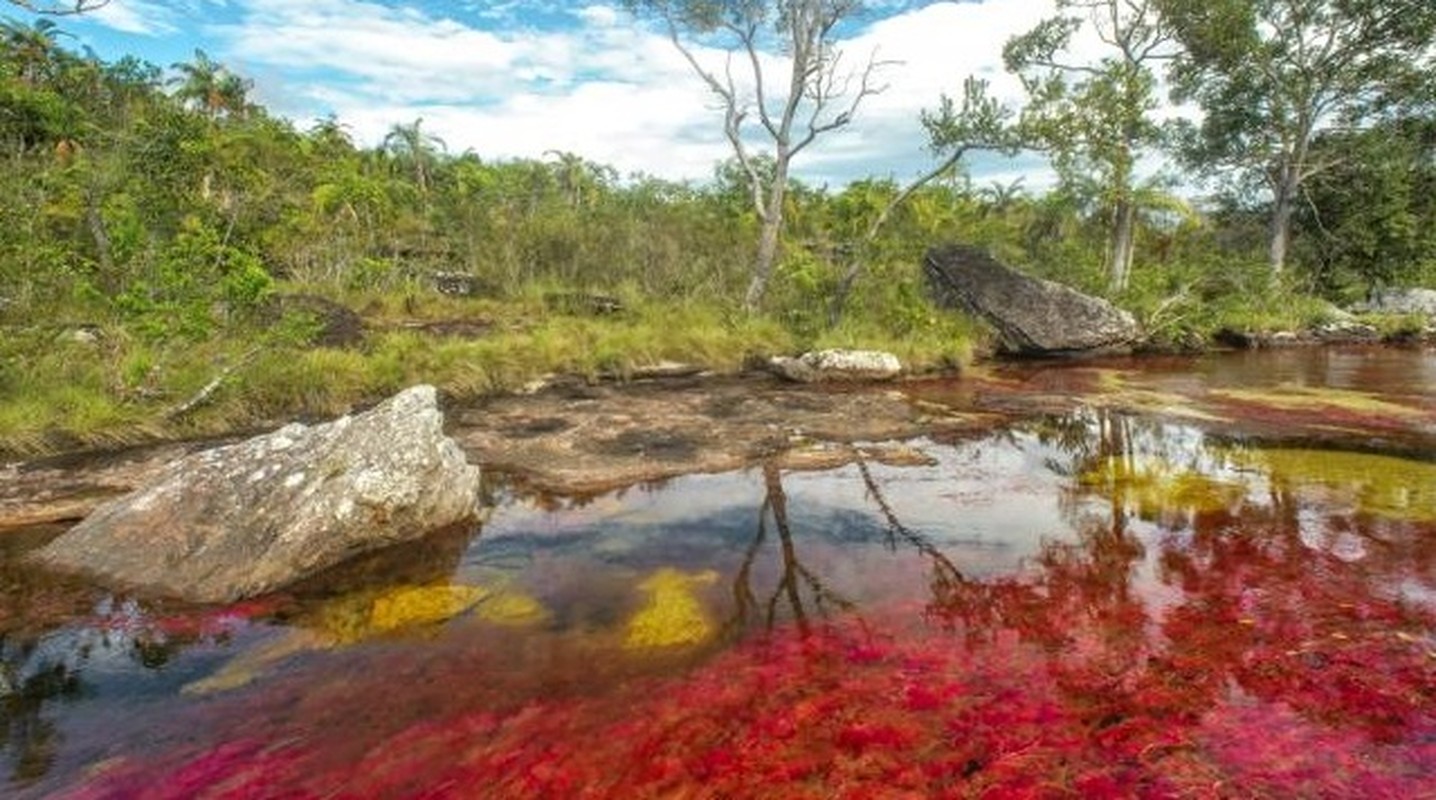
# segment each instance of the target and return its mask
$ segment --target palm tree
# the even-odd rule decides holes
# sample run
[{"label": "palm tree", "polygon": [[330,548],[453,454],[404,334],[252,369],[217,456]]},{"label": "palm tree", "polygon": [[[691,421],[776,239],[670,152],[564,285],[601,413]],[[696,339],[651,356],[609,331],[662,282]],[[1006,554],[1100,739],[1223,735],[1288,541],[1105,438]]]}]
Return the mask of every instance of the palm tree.
[{"label": "palm tree", "polygon": [[171,66],[180,74],[169,81],[176,86],[175,97],[185,104],[201,111],[213,122],[223,116],[241,116],[250,108],[247,97],[253,86],[252,82],[237,75],[213,60],[201,49],[196,49],[194,61],[187,63],[176,63]]},{"label": "palm tree", "polygon": [[4,48],[19,66],[19,79],[27,85],[35,85],[53,68],[55,55],[58,49],[58,37],[71,35],[59,29],[58,25],[49,19],[39,19],[29,26],[15,19],[0,20],[0,40],[4,43]]},{"label": "palm tree", "polygon": [[422,197],[427,195],[433,166],[438,154],[446,151],[447,145],[441,138],[422,131],[423,118],[418,118],[409,124],[396,123],[385,137],[382,144],[382,149],[392,155],[399,164],[406,166],[413,171],[416,185]]}]

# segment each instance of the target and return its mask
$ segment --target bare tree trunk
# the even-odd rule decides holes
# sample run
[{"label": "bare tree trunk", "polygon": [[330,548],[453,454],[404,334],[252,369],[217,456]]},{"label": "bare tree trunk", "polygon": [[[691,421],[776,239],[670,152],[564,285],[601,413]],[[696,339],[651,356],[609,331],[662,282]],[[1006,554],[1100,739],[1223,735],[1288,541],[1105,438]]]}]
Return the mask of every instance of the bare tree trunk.
[{"label": "bare tree trunk", "polygon": [[1297,184],[1297,169],[1295,165],[1284,165],[1278,178],[1269,229],[1269,262],[1272,282],[1279,280],[1284,271],[1291,233],[1291,228]]},{"label": "bare tree trunk", "polygon": [[775,265],[782,224],[781,216],[771,213],[763,222],[761,233],[754,265],[754,271],[745,296],[744,311],[750,314],[755,313],[760,306]]},{"label": "bare tree trunk", "polygon": [[1135,245],[1136,205],[1128,198],[1123,198],[1117,202],[1116,206],[1109,267],[1110,288],[1115,292],[1123,291],[1128,287]]},{"label": "bare tree trunk", "polygon": [[[788,177],[788,166],[791,155],[784,143],[780,141],[772,184],[768,189],[766,205],[762,206],[760,216],[762,226],[754,264],[754,272],[744,299],[744,311],[750,314],[757,312],[760,308],[777,259],[783,223],[783,209],[785,201]],[[755,196],[760,194],[761,188],[755,187]]]},{"label": "bare tree trunk", "polygon": [[86,198],[86,222],[97,252],[101,274],[101,283],[109,290],[114,291],[118,285],[112,253],[112,243],[104,223],[101,206],[103,201],[98,191],[92,188]]}]

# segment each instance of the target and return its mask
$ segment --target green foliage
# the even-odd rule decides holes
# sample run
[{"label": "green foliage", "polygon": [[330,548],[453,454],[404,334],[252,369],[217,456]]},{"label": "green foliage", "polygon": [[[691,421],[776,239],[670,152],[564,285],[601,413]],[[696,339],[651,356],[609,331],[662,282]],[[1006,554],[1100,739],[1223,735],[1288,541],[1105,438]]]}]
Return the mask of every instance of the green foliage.
[{"label": "green foliage", "polygon": [[1368,124],[1387,108],[1406,106],[1407,97],[1427,97],[1436,60],[1436,6],[1425,2],[1390,2],[1386,0],[1157,0],[1160,9],[1182,47],[1172,71],[1176,99],[1200,104],[1205,117],[1185,135],[1185,159],[1192,168],[1211,174],[1233,175],[1247,191],[1271,194],[1269,259],[1275,273],[1280,273],[1286,260],[1292,215],[1308,180],[1338,163],[1311,148],[1321,129],[1336,125],[1348,127]]},{"label": "green foliage", "polygon": [[1313,149],[1333,165],[1310,179],[1307,189],[1308,202],[1298,211],[1297,226],[1312,252],[1310,276],[1315,288],[1334,297],[1350,300],[1391,284],[1419,284],[1423,267],[1436,261],[1436,181],[1436,126],[1431,121],[1405,120],[1360,131],[1332,131],[1318,136]]},{"label": "green foliage", "polygon": [[216,306],[225,316],[241,316],[254,311],[271,290],[274,282],[257,257],[225,243],[218,232],[195,219],[191,219],[160,255],[147,276],[131,282],[116,299],[116,306],[142,336],[156,340],[172,338],[201,339],[211,334],[222,320],[216,317]]},{"label": "green foliage", "polygon": [[[66,50],[67,37],[52,25],[0,24],[0,304],[0,446],[27,451],[219,430],[300,413],[331,414],[420,380],[463,396],[513,389],[551,372],[620,377],[662,358],[738,370],[749,357],[831,346],[888,348],[918,369],[965,363],[983,336],[966,318],[931,307],[919,266],[926,248],[946,240],[977,244],[1028,272],[1115,298],[1172,341],[1199,340],[1219,329],[1273,331],[1328,312],[1294,287],[1350,300],[1383,283],[1436,284],[1430,109],[1415,71],[1369,59],[1361,129],[1316,132],[1297,222],[1299,272],[1274,286],[1262,266],[1270,207],[1248,195],[1202,213],[1121,176],[1158,133],[1148,118],[1153,76],[1112,55],[1073,72],[1059,67],[1074,22],[1058,18],[1009,46],[1010,58],[1028,80],[1032,102],[1021,120],[974,77],[923,117],[936,161],[931,173],[908,185],[875,177],[830,190],[791,180],[773,153],[725,161],[705,186],[628,175],[568,152],[504,161],[450,152],[419,120],[395,125],[381,148],[359,148],[335,118],[302,132],[250,102],[248,81],[200,52],[166,86],[160,68],[130,58],[107,64]],[[1273,109],[1259,102],[1270,87],[1236,69],[1275,32],[1251,28],[1268,0],[1226,0],[1205,4],[1165,1],[1185,47],[1178,76],[1217,75],[1218,84],[1179,83],[1192,99],[1211,105],[1206,154],[1197,171],[1260,174],[1272,161]],[[1021,179],[975,188],[961,163],[975,149],[1011,154],[1041,135],[1063,174],[1056,192],[1027,192]],[[325,320],[268,302],[274,290],[336,299],[362,313],[368,333],[356,349],[314,346]],[[783,14],[802,4],[641,3],[652,9],[764,14],[754,42],[792,38]],[[1135,209],[1132,285],[1115,291],[1108,281],[1116,209],[1124,197]],[[748,315],[756,242],[778,213],[783,223],[762,314]],[[617,296],[625,313],[602,317],[551,309],[544,298],[557,292]],[[226,378],[210,400],[179,422],[165,416],[224,371]],[[416,324],[458,322],[484,331],[462,337],[417,332]],[[434,292],[435,272],[473,289],[477,298],[448,298]],[[82,325],[103,332],[98,343],[64,338]],[[1106,0],[1063,0],[1063,10],[1107,8]],[[790,157],[807,135],[799,113],[788,141]],[[753,180],[784,191],[754,203]],[[1399,76],[1405,99],[1399,104],[1384,77]],[[1129,42],[1149,41],[1140,15]],[[1424,8],[1399,21],[1403,27],[1426,20]],[[833,4],[830,13],[857,13],[855,4]],[[1362,0],[1349,13],[1380,10]]]},{"label": "green foliage", "polygon": [[1073,36],[1085,26],[1081,18],[1060,16],[1046,19],[1030,31],[1010,40],[1003,49],[1007,69],[1020,77],[1029,97],[1018,128],[1025,144],[1048,154],[1066,192],[1087,194],[1096,199],[1109,232],[1108,285],[1114,290],[1125,289],[1130,275],[1141,195],[1135,170],[1140,157],[1165,144],[1165,126],[1152,116],[1157,107],[1155,65],[1172,55],[1171,37],[1152,6],[1114,0],[1057,0],[1058,11],[1090,11],[1092,27],[1105,46],[1102,57],[1087,62],[1070,56]]}]

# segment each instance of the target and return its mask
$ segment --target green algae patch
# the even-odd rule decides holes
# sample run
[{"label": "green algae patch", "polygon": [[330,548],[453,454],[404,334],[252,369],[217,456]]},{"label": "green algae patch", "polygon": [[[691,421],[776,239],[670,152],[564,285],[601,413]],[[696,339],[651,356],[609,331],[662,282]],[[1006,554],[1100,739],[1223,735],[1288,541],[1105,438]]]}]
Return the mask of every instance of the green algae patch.
[{"label": "green algae patch", "polygon": [[647,595],[645,604],[628,622],[624,645],[626,649],[639,650],[694,646],[702,643],[713,636],[713,623],[695,593],[696,587],[716,582],[718,575],[710,570],[692,574],[669,568],[662,568],[639,584],[638,589]]},{"label": "green algae patch", "polygon": [[1079,485],[1117,499],[1135,510],[1140,517],[1150,519],[1177,513],[1215,513],[1233,508],[1240,504],[1249,491],[1243,483],[1219,479],[1188,469],[1183,469],[1157,459],[1134,460],[1123,456],[1111,456],[1078,476]]},{"label": "green algae patch", "polygon": [[1436,463],[1417,461],[1388,455],[1313,449],[1275,448],[1236,452],[1232,455],[1235,461],[1267,472],[1275,485],[1299,491],[1316,487],[1334,493],[1361,512],[1403,521],[1424,522],[1436,521]]},{"label": "green algae patch", "polygon": [[1094,375],[1093,384],[1095,389],[1089,401],[1096,406],[1129,412],[1158,415],[1165,418],[1210,422],[1227,422],[1227,418],[1199,406],[1190,394],[1144,386],[1141,373],[1111,368],[1092,369]]}]

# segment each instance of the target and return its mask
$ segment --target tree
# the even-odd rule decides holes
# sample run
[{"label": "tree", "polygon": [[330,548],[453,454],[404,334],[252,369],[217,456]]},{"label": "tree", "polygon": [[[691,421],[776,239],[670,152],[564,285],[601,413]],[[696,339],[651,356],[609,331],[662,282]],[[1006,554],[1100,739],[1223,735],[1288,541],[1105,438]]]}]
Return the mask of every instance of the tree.
[{"label": "tree", "polygon": [[39,2],[32,0],[6,0],[11,4],[36,14],[61,15],[77,14],[95,10],[108,4],[110,0],[68,0],[64,2],[51,2],[47,0]]},{"label": "tree", "polygon": [[1151,117],[1157,105],[1153,64],[1172,57],[1172,40],[1150,0],[1056,0],[1059,12],[1085,11],[1091,26],[1109,54],[1092,63],[1069,58],[1073,36],[1083,28],[1085,20],[1076,16],[1057,16],[1045,20],[1029,31],[1008,41],[1003,51],[1007,69],[1019,75],[1030,98],[1022,119],[1028,146],[1049,153],[1064,183],[1094,182],[1109,220],[1108,276],[1110,288],[1118,292],[1127,286],[1134,251],[1137,210],[1135,166],[1143,153],[1163,144],[1162,126]]},{"label": "tree", "polygon": [[944,94],[936,111],[924,111],[921,118],[928,135],[930,151],[943,158],[933,169],[915,179],[898,191],[872,220],[861,240],[848,245],[849,263],[836,291],[829,313],[830,324],[837,325],[851,292],[867,263],[867,251],[893,213],[920,189],[933,181],[953,173],[967,154],[974,151],[994,151],[1010,156],[1016,153],[1021,144],[1018,131],[1012,123],[1013,110],[987,94],[989,83],[970,75],[964,82],[961,104]]},{"label": "tree", "polygon": [[56,57],[59,52],[58,37],[71,35],[59,29],[54,21],[47,19],[39,19],[29,26],[17,20],[7,18],[0,22],[0,44],[7,59],[16,62],[19,80],[26,85],[34,86],[56,66]]},{"label": "tree", "polygon": [[1363,131],[1323,131],[1313,142],[1312,149],[1318,158],[1330,158],[1335,166],[1313,177],[1304,189],[1305,200],[1296,213],[1295,230],[1314,247],[1317,258],[1314,280],[1319,288],[1335,294],[1359,285],[1369,296],[1383,286],[1415,279],[1422,268],[1436,265],[1436,233],[1429,222],[1436,218],[1436,118],[1398,119]]},{"label": "tree", "polygon": [[439,154],[445,151],[447,146],[442,139],[423,130],[423,118],[417,118],[410,124],[395,123],[383,140],[382,147],[402,166],[412,170],[416,186],[422,198],[427,196],[434,166]]},{"label": "tree", "polygon": [[1431,80],[1436,32],[1436,5],[1426,0],[1156,0],[1183,49],[1173,65],[1174,99],[1199,103],[1206,115],[1185,146],[1189,162],[1206,170],[1231,169],[1272,193],[1267,240],[1272,278],[1281,276],[1287,259],[1293,215],[1306,182],[1339,164],[1340,154],[1314,152],[1312,142],[1320,131],[1334,127],[1359,128],[1368,125],[1374,116],[1401,101],[1395,96]]},{"label": "tree", "polygon": [[[883,63],[871,56],[862,68],[846,69],[835,42],[837,26],[863,12],[860,0],[625,0],[631,11],[655,15],[666,27],[670,40],[716,97],[723,112],[725,134],[747,178],[751,202],[760,222],[760,234],[751,279],[743,303],[749,313],[759,308],[775,265],[784,219],[784,207],[792,161],[821,136],[849,125],[864,99],[883,90],[872,81]],[[758,168],[746,126],[755,114],[761,136],[765,136],[774,169],[767,177]],[[696,53],[695,38],[705,43],[725,42],[729,60],[721,72],[703,64]],[[787,86],[775,91],[763,61],[769,53],[777,51],[787,59]],[[732,64],[735,57],[745,65],[747,84],[736,81]]]},{"label": "tree", "polygon": [[196,49],[194,61],[187,63],[178,63],[171,65],[179,74],[169,82],[178,86],[174,96],[185,104],[202,112],[212,121],[225,117],[235,117],[244,115],[250,107],[247,97],[253,86],[252,82],[233,73],[222,65],[214,61],[201,49]]}]

